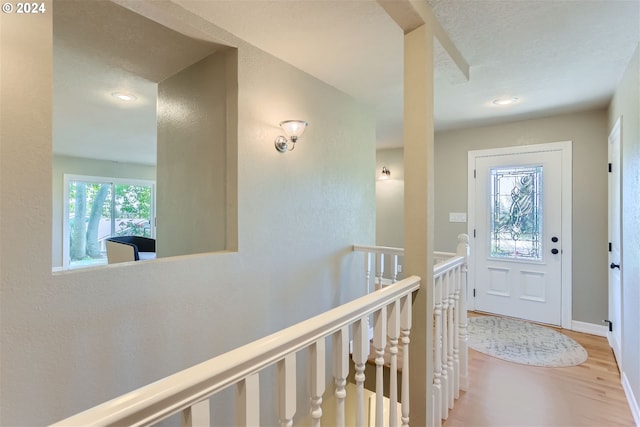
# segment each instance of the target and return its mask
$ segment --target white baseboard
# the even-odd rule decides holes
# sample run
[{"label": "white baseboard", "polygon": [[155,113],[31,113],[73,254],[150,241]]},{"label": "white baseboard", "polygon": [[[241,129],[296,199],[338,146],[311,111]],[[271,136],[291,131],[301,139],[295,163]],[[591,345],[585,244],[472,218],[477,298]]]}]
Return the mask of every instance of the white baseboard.
[{"label": "white baseboard", "polygon": [[608,329],[606,326],[573,320],[571,330],[578,332],[586,333],[599,336],[606,337],[608,333]]},{"label": "white baseboard", "polygon": [[622,385],[626,395],[631,411],[635,421],[636,426],[640,426],[640,407],[637,399],[634,395],[633,391],[627,377],[623,371],[622,376]]}]

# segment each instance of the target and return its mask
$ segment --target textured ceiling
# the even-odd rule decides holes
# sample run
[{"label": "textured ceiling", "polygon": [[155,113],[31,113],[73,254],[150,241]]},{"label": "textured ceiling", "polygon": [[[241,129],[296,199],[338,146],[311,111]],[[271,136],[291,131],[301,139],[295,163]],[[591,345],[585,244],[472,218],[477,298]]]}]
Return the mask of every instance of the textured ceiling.
[{"label": "textured ceiling", "polygon": [[[470,80],[465,79],[437,42],[435,53],[435,130],[518,120],[606,106],[640,38],[640,1],[633,0],[428,0],[437,18],[470,66]],[[157,81],[173,72],[172,67],[204,56],[216,47],[198,45],[187,47],[190,40],[137,16],[129,19],[146,21],[140,34],[119,15],[111,17],[104,8],[97,12],[83,9],[105,2],[56,0],[54,12],[54,150],[58,152],[74,151],[73,146],[84,146],[84,156],[105,157],[108,151],[125,153],[130,161],[150,162],[156,146],[139,128],[143,122],[155,122],[155,100],[151,101]],[[374,109],[377,117],[377,142],[379,148],[402,146],[403,36],[401,31],[375,0],[173,0],[178,4],[256,46],[351,95]],[[100,108],[115,101],[107,95],[121,88],[136,87],[139,82],[142,94],[135,106],[124,107],[101,120]],[[78,99],[87,96],[87,106],[57,104],[65,90]],[[519,102],[510,106],[496,106],[490,101],[504,95],[519,97]],[[96,46],[90,32],[97,29],[105,33],[98,39],[113,41],[105,46]],[[115,135],[114,123],[138,132],[137,136]],[[125,43],[124,53],[106,53],[117,39]],[[98,142],[103,151],[91,156],[89,142]],[[61,151],[59,141],[69,142],[67,149]],[[108,3],[106,8],[122,12],[121,8]],[[143,139],[153,148],[138,146]],[[106,63],[112,65],[104,71],[98,69]],[[64,9],[60,3],[73,5]]]},{"label": "textured ceiling", "polygon": [[[640,2],[633,0],[506,1],[429,0],[435,14],[471,67],[469,82],[438,81],[436,85],[436,122],[439,129],[534,117],[607,106],[640,38]],[[519,97],[520,102],[509,107],[497,107],[490,102],[494,99],[506,95]]]},{"label": "textured ceiling", "polygon": [[[435,53],[435,125],[437,130],[522,119],[606,106],[640,38],[640,1],[629,0],[428,0],[437,18],[470,66],[470,79],[466,80],[437,43]],[[237,0],[205,2],[195,0],[174,0],[179,4],[270,53],[375,107],[377,114],[378,148],[402,146],[402,86],[403,46],[402,33],[374,0]],[[504,95],[516,96],[521,101],[511,106],[495,106],[491,101]]]}]

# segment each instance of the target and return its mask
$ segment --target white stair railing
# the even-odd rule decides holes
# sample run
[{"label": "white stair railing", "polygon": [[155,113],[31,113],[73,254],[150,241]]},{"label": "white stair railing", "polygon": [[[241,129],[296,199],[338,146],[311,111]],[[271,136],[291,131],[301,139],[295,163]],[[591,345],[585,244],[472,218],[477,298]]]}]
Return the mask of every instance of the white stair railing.
[{"label": "white stair railing", "polygon": [[[468,235],[460,233],[456,253],[434,252],[433,296],[434,335],[433,350],[434,368],[433,377],[434,391],[432,412],[435,420],[447,419],[449,410],[453,408],[455,400],[459,397],[460,390],[467,391],[468,381],[467,286],[467,276],[469,257]],[[364,252],[365,261],[366,292],[380,288],[387,284],[395,282],[399,269],[399,261],[404,255],[404,250],[400,248],[354,245],[354,251]],[[398,345],[398,336],[395,330],[389,330],[386,351],[379,338],[374,337],[373,344],[376,353],[375,364],[379,367],[380,354],[390,353],[388,364],[391,370],[390,378],[394,378],[397,366],[394,362],[398,349],[404,347],[403,354],[408,353],[408,339],[404,340]],[[391,275],[384,277],[385,257],[390,258]],[[404,359],[402,367],[402,372],[409,368]],[[404,395],[404,385],[402,389]]]},{"label": "white stair railing", "polygon": [[[413,276],[324,313],[138,389],[54,424],[57,427],[88,426],[150,426],[178,413],[182,414],[183,426],[211,426],[209,398],[227,387],[236,386],[235,410],[237,426],[260,426],[260,372],[271,365],[276,365],[276,391],[279,422],[281,426],[292,426],[296,408],[296,352],[308,348],[309,360],[308,379],[312,426],[319,426],[322,415],[322,400],[325,389],[325,341],[329,336],[333,341],[332,356],[336,403],[336,420],[326,420],[327,425],[345,426],[346,379],[348,374],[349,327],[352,327],[353,351],[357,396],[356,425],[365,426],[364,368],[369,352],[369,338],[366,320],[371,314],[376,319],[374,331],[379,346],[387,334],[385,330],[401,331],[403,342],[408,343],[411,324],[412,293],[420,288],[420,278]],[[408,426],[409,420],[408,369],[403,372],[402,415],[403,425]],[[382,416],[376,417],[376,426],[382,426]],[[408,366],[408,352],[404,353],[403,364]],[[375,404],[381,408],[383,402],[380,398]],[[382,396],[382,378],[378,395]],[[398,425],[394,417],[389,425]],[[382,410],[376,409],[376,415],[382,414]],[[272,420],[265,425],[274,425]]]},{"label": "white stair railing", "polygon": [[435,258],[437,263],[434,267],[433,290],[434,300],[433,304],[434,314],[434,410],[436,420],[447,419],[449,410],[453,409],[455,400],[459,397],[460,390],[467,390],[468,380],[468,360],[467,307],[466,301],[467,285],[467,270],[469,255],[468,235],[462,234],[458,236],[458,244],[456,253],[438,253]]},{"label": "white stair railing", "polygon": [[[367,294],[373,290],[377,290],[386,285],[395,283],[401,267],[400,261],[404,255],[404,249],[398,248],[378,246],[354,245],[353,252],[361,252],[364,254],[365,276],[365,290]],[[390,273],[387,277],[384,276],[385,270],[386,259],[389,259]]]}]

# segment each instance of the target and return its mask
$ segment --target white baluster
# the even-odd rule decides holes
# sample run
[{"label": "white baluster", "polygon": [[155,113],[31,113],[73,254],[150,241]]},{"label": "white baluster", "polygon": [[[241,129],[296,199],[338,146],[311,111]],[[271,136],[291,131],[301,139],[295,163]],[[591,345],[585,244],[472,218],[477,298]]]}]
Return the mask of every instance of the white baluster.
[{"label": "white baluster", "polygon": [[401,395],[402,427],[409,427],[409,416],[410,412],[409,397],[410,376],[409,373],[409,358],[410,330],[412,326],[412,296],[408,295],[401,300],[401,332],[403,349],[402,376],[402,391]]},{"label": "white baluster", "polygon": [[384,253],[378,253],[376,259],[376,277],[377,277],[375,285],[375,290],[378,290],[382,288],[382,282],[384,271],[384,260],[385,256]]},{"label": "white baluster", "polygon": [[398,269],[398,255],[394,255],[393,257],[392,276],[392,283],[394,283],[397,281]]},{"label": "white baluster", "polygon": [[345,427],[346,419],[345,409],[346,389],[346,380],[349,370],[349,336],[348,327],[344,327],[338,331],[333,335],[333,374],[335,386],[335,390],[334,394],[336,399],[336,427]]},{"label": "white baluster", "polygon": [[459,328],[460,377],[460,388],[465,392],[468,388],[468,334],[467,311],[467,278],[470,254],[469,242],[469,238],[465,233],[458,235],[458,242],[456,255],[465,257],[465,261],[461,268],[460,283],[460,296],[459,309],[460,313]]},{"label": "white baluster", "polygon": [[434,314],[434,322],[435,326],[434,335],[434,391],[434,419],[437,421],[442,418],[442,413],[441,396],[442,384],[441,380],[442,374],[442,338],[442,309],[441,294],[442,280],[441,276],[434,278],[434,299],[435,303]]},{"label": "white baluster", "polygon": [[182,412],[182,427],[210,427],[210,410],[209,399],[205,399],[188,408],[184,409]]},{"label": "white baluster", "polygon": [[439,300],[441,301],[442,308],[441,321],[441,337],[442,341],[441,348],[441,362],[442,366],[441,375],[441,418],[445,420],[448,418],[448,390],[449,386],[448,367],[447,348],[448,350],[448,331],[447,327],[448,313],[448,281],[447,279],[448,275],[445,271],[441,277],[441,292]]},{"label": "white baluster", "polygon": [[375,360],[376,368],[376,390],[375,427],[384,427],[384,378],[383,374],[384,360],[384,351],[386,343],[386,313],[387,315],[386,307],[375,312],[373,316],[374,330],[373,346],[376,354]]},{"label": "white baluster", "polygon": [[455,281],[454,304],[454,315],[453,326],[454,330],[453,345],[454,380],[454,398],[458,400],[460,393],[460,361],[459,350],[460,330],[459,326],[460,318],[460,283],[461,267],[457,266],[455,272]]},{"label": "white baluster", "polygon": [[455,325],[454,327],[455,293],[455,272],[453,268],[447,273],[448,287],[448,310],[447,327],[448,337],[447,358],[448,380],[448,403],[449,409],[452,409],[454,405],[455,384],[454,365],[454,356],[453,352],[454,344],[454,333]]},{"label": "white baluster", "polygon": [[308,365],[309,373],[308,378],[310,401],[311,408],[310,412],[312,420],[312,427],[320,427],[321,423],[322,411],[321,405],[323,396],[325,389],[325,339],[323,338],[313,343],[309,348],[309,358]]},{"label": "white baluster", "polygon": [[259,378],[258,374],[254,374],[237,383],[236,388],[236,426],[256,426],[260,425],[259,383]]},{"label": "white baluster", "polygon": [[397,366],[398,341],[400,330],[400,323],[399,300],[397,300],[387,306],[388,326],[388,334],[390,358],[390,365],[389,376],[390,380],[389,389],[389,427],[397,427],[398,416],[397,412],[398,392],[397,375],[398,371]]},{"label": "white baluster", "polygon": [[293,417],[296,411],[296,354],[294,353],[286,356],[276,364],[276,373],[278,393],[278,414],[281,427],[291,427],[293,424]]},{"label": "white baluster", "polygon": [[370,292],[371,273],[372,255],[374,255],[370,252],[365,252],[365,278],[366,282],[365,287],[365,294],[369,294]]},{"label": "white baluster", "polygon": [[356,427],[365,427],[365,408],[364,397],[365,365],[369,356],[370,344],[368,336],[368,321],[366,317],[355,322],[353,328],[354,341],[353,358],[355,369],[356,395]]}]

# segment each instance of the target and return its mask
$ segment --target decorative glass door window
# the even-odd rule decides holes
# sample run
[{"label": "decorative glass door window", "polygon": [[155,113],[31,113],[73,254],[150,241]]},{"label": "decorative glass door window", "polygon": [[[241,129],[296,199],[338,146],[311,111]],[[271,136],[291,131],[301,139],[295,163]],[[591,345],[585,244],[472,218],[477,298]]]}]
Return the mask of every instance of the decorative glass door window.
[{"label": "decorative glass door window", "polygon": [[491,213],[490,217],[491,249],[490,253],[491,257],[538,261],[542,261],[542,184],[543,166],[533,166],[531,167],[503,167],[490,169],[491,189]]}]

